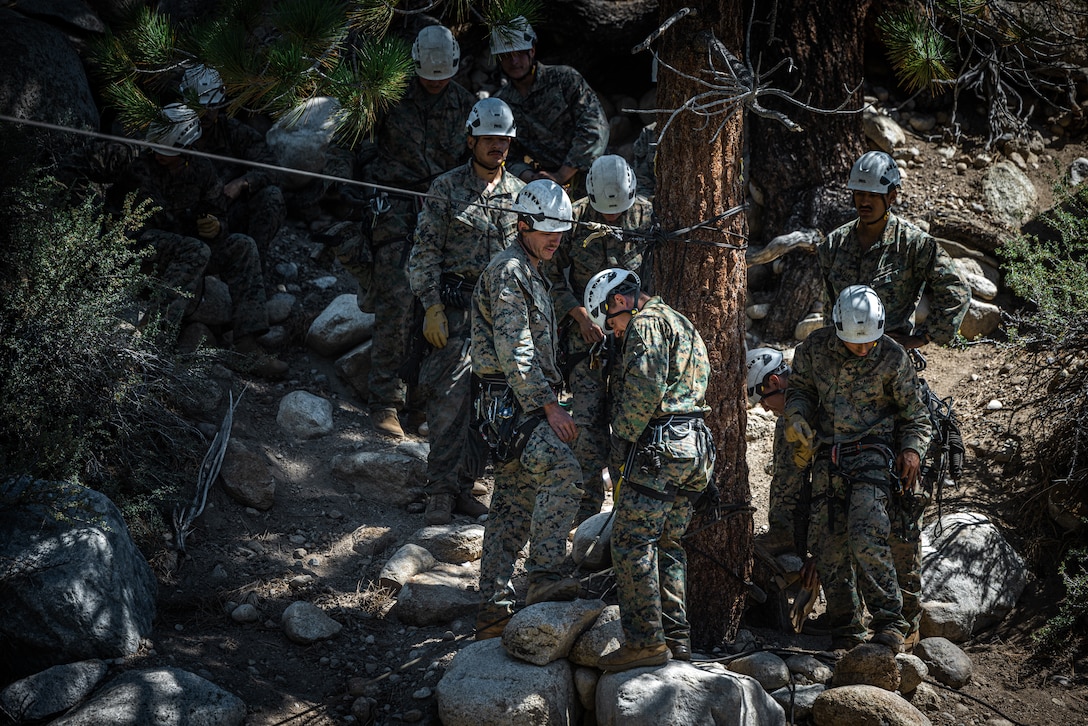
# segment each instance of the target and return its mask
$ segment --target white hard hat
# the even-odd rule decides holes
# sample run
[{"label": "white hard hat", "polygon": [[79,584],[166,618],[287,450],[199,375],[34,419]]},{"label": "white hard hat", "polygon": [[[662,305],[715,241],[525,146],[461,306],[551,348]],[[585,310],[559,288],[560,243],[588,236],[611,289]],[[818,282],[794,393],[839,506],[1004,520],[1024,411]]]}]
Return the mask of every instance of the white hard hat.
[{"label": "white hard hat", "polygon": [[590,202],[593,208],[603,214],[613,214],[625,212],[633,205],[637,186],[635,174],[623,157],[616,155],[604,155],[594,161],[587,175],[586,186]]},{"label": "white hard hat", "polygon": [[[170,103],[163,108],[163,114],[165,121],[156,122],[151,124],[145,137],[147,141],[169,146],[180,147],[187,147],[200,138],[202,132],[198,115],[196,111],[180,103]],[[179,152],[170,150],[154,149],[157,153],[167,156],[176,156]]]},{"label": "white hard hat", "polygon": [[432,80],[443,80],[451,78],[457,73],[460,59],[460,49],[458,43],[450,30],[442,25],[433,25],[423,28],[418,34],[412,47],[412,55],[417,75],[422,78]]},{"label": "white hard hat", "polygon": [[199,103],[203,106],[215,105],[223,102],[225,98],[224,84],[221,76],[216,69],[200,64],[186,70],[179,86],[179,91],[184,95],[191,93],[195,94]]},{"label": "white hard hat", "polygon": [[869,343],[877,340],[884,334],[885,320],[885,310],[880,298],[872,288],[864,285],[853,285],[842,290],[833,308],[833,320],[837,335],[841,340],[851,343]]},{"label": "white hard hat", "polygon": [[531,26],[524,16],[518,16],[506,24],[498,25],[492,29],[490,43],[491,53],[495,55],[532,49],[536,43],[537,37]]},{"label": "white hard hat", "polygon": [[609,299],[614,294],[633,295],[636,299],[636,304],[641,285],[641,281],[636,273],[622,268],[608,268],[596,274],[591,278],[583,293],[583,304],[594,323],[604,330],[608,316],[607,308]]},{"label": "white hard hat", "polygon": [[886,194],[893,188],[899,188],[901,184],[901,176],[895,160],[888,154],[882,151],[871,151],[862,155],[854,164],[851,170],[847,186],[851,190],[864,191],[881,194]]},{"label": "white hard hat", "polygon": [[754,349],[748,352],[746,359],[747,374],[746,381],[747,386],[746,391],[749,404],[754,405],[759,403],[764,393],[763,385],[769,375],[786,373],[791,369],[785,362],[783,354],[778,350],[763,347]]},{"label": "white hard hat", "polygon": [[572,206],[568,196],[561,186],[549,179],[539,179],[530,182],[520,191],[511,209],[519,214],[530,217],[532,229],[545,232],[562,232],[571,229]]},{"label": "white hard hat", "polygon": [[490,97],[478,100],[471,110],[466,125],[466,134],[473,136],[504,136],[512,138],[516,137],[516,127],[512,110],[503,100],[495,97]]}]

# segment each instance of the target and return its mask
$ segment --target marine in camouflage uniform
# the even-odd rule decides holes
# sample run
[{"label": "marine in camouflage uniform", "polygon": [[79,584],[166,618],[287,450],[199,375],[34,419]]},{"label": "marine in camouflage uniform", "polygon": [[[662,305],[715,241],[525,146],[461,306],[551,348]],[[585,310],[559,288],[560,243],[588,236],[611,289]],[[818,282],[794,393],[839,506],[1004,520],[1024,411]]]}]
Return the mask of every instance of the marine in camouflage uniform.
[{"label": "marine in camouflage uniform", "polygon": [[892,531],[889,509],[898,481],[893,481],[892,460],[901,451],[925,452],[931,433],[928,412],[918,393],[916,372],[904,349],[885,334],[865,356],[854,355],[838,337],[832,326],[815,332],[796,349],[786,400],[786,419],[802,418],[812,426],[819,447],[812,465],[812,502],[809,543],[826,597],[833,647],[850,647],[866,639],[859,590],[872,617],[870,626],[875,633],[897,633],[905,639],[911,629],[902,612],[903,602],[889,541]]},{"label": "marine in camouflage uniform", "polygon": [[[887,334],[910,346],[930,341],[943,345],[953,340],[970,305],[970,288],[959,276],[951,259],[935,239],[914,225],[889,212],[882,234],[874,244],[865,249],[858,234],[858,219],[836,229],[816,247],[817,258],[829,300],[834,301],[842,290],[851,285],[864,284],[874,288],[885,306]],[[903,615],[911,625],[911,634],[917,631],[921,617],[921,533],[924,510],[920,507],[914,512],[902,509],[897,505],[906,501],[897,499],[893,504],[892,548],[904,601]],[[913,315],[923,292],[930,298],[930,312],[922,327],[914,327]]]},{"label": "marine in camouflage uniform", "polygon": [[543,265],[552,285],[552,296],[560,326],[560,343],[569,372],[567,381],[572,397],[571,413],[580,431],[573,448],[586,478],[584,486],[585,494],[576,518],[578,523],[599,512],[604,500],[604,482],[600,474],[608,462],[609,439],[604,372],[590,357],[591,342],[587,341],[571,312],[579,309],[584,313],[582,300],[586,286],[594,275],[603,269],[619,267],[637,272],[642,265],[643,254],[650,241],[649,237],[617,236],[592,229],[583,223],[603,224],[648,235],[655,222],[652,204],[642,196],[636,196],[633,205],[611,221],[591,206],[588,196],[573,203],[574,228],[564,236],[559,250],[550,262]]},{"label": "marine in camouflage uniform", "polygon": [[[500,166],[493,184],[478,175],[474,160],[435,178],[419,216],[407,272],[411,288],[426,309],[443,304],[449,328],[445,347],[429,349],[420,369],[420,396],[427,404],[429,450],[427,496],[467,494],[480,471],[467,471],[462,460],[470,421],[472,395],[470,341],[471,335],[470,294],[485,267],[516,238],[517,215],[509,210],[524,184]],[[458,295],[442,297],[443,279],[460,289]]]},{"label": "marine in camouflage uniform", "polygon": [[620,342],[620,355],[610,384],[613,398],[612,434],[614,438],[612,468],[623,466],[611,542],[625,647],[634,651],[668,645],[676,657],[690,658],[690,630],[685,611],[686,558],[681,539],[691,521],[695,499],[706,488],[713,473],[714,459],[712,437],[703,420],[710,367],[706,346],[691,321],[658,298],[639,293],[639,314],[621,313],[609,321]]},{"label": "marine in camouflage uniform", "polygon": [[[406,271],[420,205],[418,197],[381,195],[388,203],[388,210],[374,216],[370,235],[374,267],[369,280],[361,280],[360,307],[376,313],[369,378],[369,403],[372,408],[404,409],[407,401],[407,386],[399,372],[408,354],[410,337],[419,334],[413,327],[413,295]],[[360,171],[363,180],[424,193],[437,176],[455,167],[466,155],[464,125],[475,99],[471,93],[455,82],[449,82],[437,93],[428,92],[417,77],[404,96],[379,123],[374,140],[377,156]]]},{"label": "marine in camouflage uniform", "polygon": [[798,518],[807,518],[808,512],[802,509],[803,488],[806,480],[805,470],[796,465],[793,457],[794,445],[786,440],[784,435],[785,418],[778,416],[774,432],[772,447],[772,477],[769,489],[768,516],[768,530],[762,539],[772,555],[785,551],[805,553],[806,543],[797,541],[797,532],[805,528]]},{"label": "marine in camouflage uniform", "polygon": [[567,537],[582,494],[582,475],[574,453],[551,422],[556,413],[572,425],[571,419],[558,408],[557,392],[562,382],[556,359],[557,333],[555,314],[546,280],[538,270],[538,263],[524,247],[520,239],[492,260],[478,281],[472,297],[472,372],[484,380],[505,382],[513,392],[525,418],[540,417],[519,456],[495,465],[494,493],[484,535],[480,587],[484,602],[477,621],[480,625],[504,621],[514,610],[516,595],[511,582],[518,553],[529,541],[530,547],[527,567],[530,599],[535,588],[543,592],[551,586],[562,586],[561,566],[566,558]]},{"label": "marine in camouflage uniform", "polygon": [[[224,193],[229,201],[227,221],[232,230],[245,233],[254,239],[262,257],[267,255],[270,243],[275,238],[286,219],[286,204],[283,193],[272,172],[261,168],[223,162],[216,160],[216,174],[224,181]],[[261,134],[251,126],[235,118],[230,118],[215,108],[208,108],[201,119],[202,135],[193,145],[197,150],[249,161],[275,165],[275,159]]]},{"label": "marine in camouflage uniform", "polygon": [[[167,319],[176,324],[197,305],[205,274],[217,274],[230,288],[232,303],[232,320],[235,339],[262,334],[268,330],[265,291],[259,254],[255,242],[248,235],[230,232],[226,223],[228,202],[223,193],[223,186],[210,161],[202,157],[175,156],[167,157],[148,151],[136,159],[110,193],[121,195],[134,190],[160,208],[148,222],[147,227],[138,237],[141,242],[153,246],[156,252],[156,263],[167,286],[192,295],[190,299],[174,294],[167,300]],[[218,229],[213,236],[203,236],[198,229],[198,217],[211,214],[219,221]]]},{"label": "marine in camouflage uniform", "polygon": [[548,172],[549,177],[561,184],[570,184],[575,191],[571,197],[581,196],[583,182],[573,176],[579,172],[584,176],[595,159],[603,154],[608,144],[610,126],[596,94],[581,75],[571,67],[533,62],[525,90],[519,90],[517,80],[502,87],[496,95],[511,107],[518,125],[518,136],[511,154],[510,171],[526,181],[539,177],[538,171]]}]

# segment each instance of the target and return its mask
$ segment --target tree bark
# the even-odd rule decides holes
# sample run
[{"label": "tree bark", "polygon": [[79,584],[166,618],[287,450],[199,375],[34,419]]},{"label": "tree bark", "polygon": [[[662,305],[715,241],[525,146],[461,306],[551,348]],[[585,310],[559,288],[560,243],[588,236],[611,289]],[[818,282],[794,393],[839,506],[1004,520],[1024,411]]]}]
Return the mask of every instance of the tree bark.
[{"label": "tree bark", "polygon": [[[664,299],[692,319],[707,344],[712,372],[707,399],[711,412],[707,418],[718,447],[715,479],[725,505],[746,506],[750,498],[745,457],[744,352],[744,311],[746,272],[743,251],[671,240],[655,256],[655,281]],[[714,142],[710,141],[721,119],[705,123],[705,119],[686,111],[676,117],[660,140],[657,154],[658,184],[655,205],[664,229],[675,230],[707,220],[742,202],[741,138],[743,113],[737,112]],[[743,581],[751,571],[752,516],[748,509],[713,524],[697,516],[684,543],[688,554],[688,613],[695,644],[710,648],[734,637],[743,612],[746,590]],[[662,22],[682,7],[695,7],[698,14],[678,20],[657,42],[663,62],[690,76],[701,77],[708,63],[708,39],[711,32],[738,56],[742,46],[742,4],[734,0],[707,0],[700,2],[666,0],[661,3]],[[659,69],[659,107],[676,108],[706,88],[664,68]],[[742,246],[747,225],[742,214],[715,223],[713,230],[697,230],[687,234],[689,240]],[[657,128],[663,129],[669,115],[660,114]]]},{"label": "tree bark", "polygon": [[[754,245],[801,228],[817,229],[825,233],[854,216],[844,186],[851,164],[865,150],[860,114],[830,115],[807,112],[780,100],[767,97],[764,105],[786,114],[805,129],[799,134],[772,120],[750,115],[750,154],[752,183],[764,193],[763,228]],[[872,0],[835,0],[819,3],[802,0],[779,0],[771,4],[757,4],[758,21],[753,27],[753,65],[769,70],[780,58],[791,57],[795,65],[793,73],[783,70],[763,81],[790,92],[800,84],[795,98],[817,108],[835,108],[849,98],[849,108],[858,109],[864,104],[860,88],[849,96],[849,90],[859,86],[863,78],[865,24]],[[821,300],[822,288],[810,252],[796,252],[786,257],[776,285],[771,312],[763,323],[763,337],[775,341],[792,341],[795,325]]]}]

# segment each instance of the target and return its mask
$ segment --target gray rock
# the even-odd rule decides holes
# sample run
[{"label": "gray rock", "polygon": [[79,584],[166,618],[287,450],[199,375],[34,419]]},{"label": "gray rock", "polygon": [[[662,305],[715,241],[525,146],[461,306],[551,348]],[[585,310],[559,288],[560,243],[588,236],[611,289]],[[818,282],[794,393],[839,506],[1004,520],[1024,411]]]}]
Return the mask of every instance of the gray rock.
[{"label": "gray rock", "polygon": [[331,463],[334,473],[351,481],[356,493],[396,506],[404,506],[423,497],[423,484],[426,480],[426,460],[394,450],[379,451],[361,451],[334,456]]},{"label": "gray rock", "polygon": [[900,681],[899,670],[892,651],[883,646],[867,643],[858,646],[849,651],[836,663],[832,683],[833,687],[856,685],[869,685],[893,692],[899,687]]},{"label": "gray rock", "polygon": [[890,153],[896,148],[902,146],[906,143],[906,136],[902,128],[892,119],[888,116],[871,111],[864,111],[862,120],[864,135],[876,144],[881,150]]},{"label": "gray rock", "polygon": [[294,391],[281,398],[277,415],[277,422],[289,435],[303,439],[313,438],[323,436],[333,431],[332,405],[328,400],[304,391]]},{"label": "gray rock", "polygon": [[374,314],[362,312],[358,307],[356,294],[352,293],[337,296],[312,323],[306,335],[306,343],[309,348],[326,357],[335,357],[373,336]]},{"label": "gray rock", "polygon": [[358,554],[366,557],[373,556],[389,548],[396,540],[396,536],[391,527],[380,525],[365,525],[358,528],[351,533],[352,550]]},{"label": "gray rock", "polygon": [[603,726],[704,726],[711,724],[722,726],[776,726],[785,724],[785,715],[781,706],[767,694],[755,679],[739,674],[706,671],[684,662],[671,661],[662,666],[636,669],[603,675],[598,683],[596,701],[597,722]]},{"label": "gray rock", "polygon": [[823,683],[829,682],[833,675],[833,670],[812,655],[804,654],[789,656],[785,661],[790,673],[799,678],[806,684]]},{"label": "gray rock", "polygon": [[108,659],[132,654],[152,631],[157,585],[154,575],[132,540],[118,508],[101,493],[77,485],[20,477],[0,482],[0,561],[6,564],[0,572],[0,597],[5,613],[0,620],[0,642],[4,642],[5,660],[12,677],[21,677],[55,665],[96,658]]},{"label": "gray rock", "polygon": [[961,688],[969,682],[973,673],[973,664],[968,656],[957,646],[946,638],[936,637],[930,637],[921,639],[915,649],[915,654],[924,662],[930,673],[937,681],[952,688]]},{"label": "gray rock", "polygon": [[260,618],[260,613],[254,605],[249,603],[243,603],[232,610],[231,615],[233,621],[244,624],[257,622]]},{"label": "gray rock", "polygon": [[614,518],[611,511],[596,514],[588,518],[578,526],[572,539],[571,556],[575,563],[581,567],[583,571],[599,571],[611,566],[611,555],[610,540]]},{"label": "gray rock", "polygon": [[967,258],[955,258],[953,262],[959,275],[971,288],[972,296],[989,301],[996,297],[998,290],[998,285],[987,277],[978,261]]},{"label": "gray rock", "polygon": [[939,692],[933,687],[927,683],[922,682],[912,691],[904,696],[919,710],[926,713],[937,713],[944,710],[944,703],[943,698]]},{"label": "gray rock", "polygon": [[574,670],[574,684],[579,697],[579,701],[584,709],[591,712],[595,710],[595,697],[597,684],[601,675],[600,671],[594,668],[580,667]]},{"label": "gray rock", "polygon": [[809,718],[811,714],[813,705],[820,694],[827,689],[823,684],[812,684],[808,685],[798,685],[792,688],[785,686],[770,693],[771,697],[783,708],[788,723],[796,723],[800,720]]},{"label": "gray rock", "polygon": [[982,180],[982,203],[992,212],[994,217],[1009,227],[1017,228],[1038,211],[1038,192],[1028,177],[1010,161],[1001,161],[988,168]]},{"label": "gray rock", "polygon": [[589,667],[596,668],[599,658],[605,653],[615,649],[624,641],[620,619],[619,607],[615,605],[609,605],[602,610],[591,628],[582,634],[575,642],[568,656],[569,660],[576,664]]},{"label": "gray rock", "polygon": [[55,666],[10,684],[0,692],[0,710],[17,721],[34,721],[58,714],[82,702],[105,676],[109,668],[102,660],[86,660],[78,662]]},{"label": "gray rock", "polygon": [[280,292],[269,298],[266,304],[266,308],[270,324],[278,324],[283,322],[289,318],[292,311],[296,304],[297,297],[288,293]]},{"label": "gray rock", "polygon": [[727,666],[727,670],[755,678],[766,691],[774,691],[786,685],[790,680],[790,672],[785,662],[775,654],[761,651],[731,661]]},{"label": "gray rock", "polygon": [[209,681],[187,671],[171,668],[156,669],[128,671],[109,682],[92,699],[76,710],[53,722],[49,726],[100,726],[104,724],[154,724],[158,726],[239,726],[246,716],[246,704],[239,698]]},{"label": "gray rock", "polygon": [[455,564],[479,560],[481,556],[484,527],[478,524],[453,523],[446,525],[428,526],[417,531],[411,536],[410,541],[427,549],[438,560]]},{"label": "gray rock", "polygon": [[864,726],[931,726],[930,720],[910,703],[896,693],[873,686],[863,685],[853,685],[827,690],[816,699],[812,711],[813,722],[818,726],[841,726],[845,724]]},{"label": "gray rock", "polygon": [[415,543],[407,543],[399,548],[384,565],[379,575],[378,584],[396,593],[414,576],[435,566],[436,560],[430,551],[425,547]]},{"label": "gray rock", "polygon": [[533,726],[567,725],[576,723],[578,700],[574,688],[570,662],[561,659],[540,667],[509,656],[498,638],[470,643],[458,652],[447,668],[436,689],[439,719],[444,726],[507,726],[512,723]]},{"label": "gray rock", "polygon": [[896,663],[899,669],[900,677],[900,683],[898,689],[901,694],[908,694],[915,690],[928,674],[928,669],[923,661],[916,655],[905,653],[895,655]]},{"label": "gray rock", "polygon": [[928,133],[934,129],[937,122],[935,117],[927,114],[913,114],[907,122],[913,130],[919,133]]},{"label": "gray rock", "polygon": [[543,665],[567,656],[579,636],[593,624],[605,606],[604,601],[577,599],[569,602],[543,602],[529,606],[514,614],[502,634],[503,645],[510,655],[537,665]]},{"label": "gray rock", "polygon": [[351,349],[336,360],[334,367],[340,379],[349,385],[366,401],[369,396],[369,375],[371,367],[371,358],[372,340],[367,340]]},{"label": "gray rock", "polygon": [[281,617],[281,621],[285,634],[291,641],[303,645],[308,645],[317,641],[332,638],[342,630],[342,625],[331,618],[315,605],[304,601],[296,601],[287,607]]},{"label": "gray rock", "polygon": [[228,443],[228,449],[221,468],[221,475],[224,489],[235,501],[265,512],[272,507],[275,499],[276,485],[269,462],[264,454],[251,450],[245,441],[232,438]]},{"label": "gray rock", "polygon": [[450,622],[459,618],[474,616],[480,604],[480,595],[477,589],[479,580],[479,569],[475,566],[466,566],[438,563],[431,569],[413,576],[399,593],[392,612],[402,623],[421,627]]},{"label": "gray rock", "polygon": [[967,312],[960,326],[959,333],[968,340],[974,340],[991,335],[1001,326],[1001,310],[998,306],[972,298]]},{"label": "gray rock", "polygon": [[1069,177],[1072,186],[1078,186],[1088,180],[1088,158],[1081,157],[1074,160],[1071,165]]},{"label": "gray rock", "polygon": [[956,642],[965,641],[976,631],[1000,622],[1014,605],[1027,584],[1027,571],[1022,559],[984,514],[961,512],[947,515],[926,527],[923,533],[922,561],[923,613],[920,629],[923,637],[942,636]]}]

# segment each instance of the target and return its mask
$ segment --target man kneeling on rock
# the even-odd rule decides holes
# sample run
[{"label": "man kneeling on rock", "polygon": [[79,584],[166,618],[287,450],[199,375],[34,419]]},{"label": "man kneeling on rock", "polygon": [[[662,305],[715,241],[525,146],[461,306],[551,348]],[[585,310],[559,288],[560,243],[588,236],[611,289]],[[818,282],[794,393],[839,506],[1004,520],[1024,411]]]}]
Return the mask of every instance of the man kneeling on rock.
[{"label": "man kneeling on rock", "polygon": [[691,322],[660,299],[643,294],[637,274],[624,269],[611,267],[593,276],[586,288],[583,302],[594,323],[615,333],[620,356],[609,383],[613,399],[609,466],[617,486],[611,547],[619,598],[624,644],[599,660],[599,668],[609,671],[664,664],[670,657],[690,661],[690,630],[685,611],[686,556],[680,540],[692,518],[695,500],[709,484],[715,457],[712,436],[703,419],[710,368],[706,345]]}]

